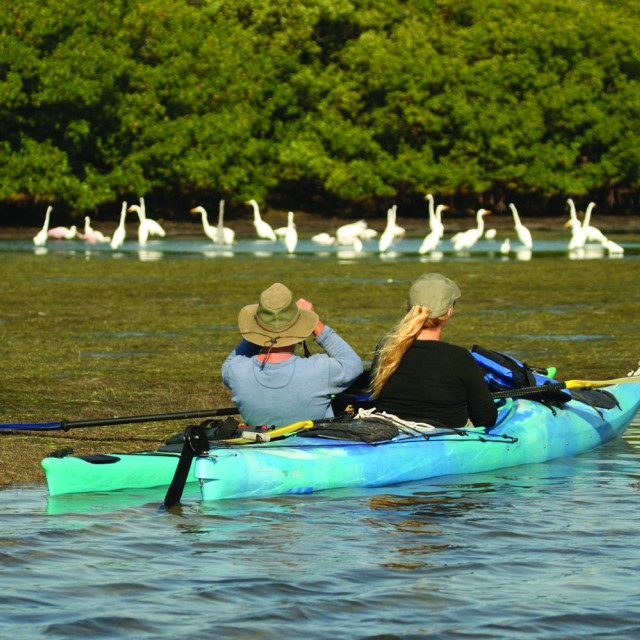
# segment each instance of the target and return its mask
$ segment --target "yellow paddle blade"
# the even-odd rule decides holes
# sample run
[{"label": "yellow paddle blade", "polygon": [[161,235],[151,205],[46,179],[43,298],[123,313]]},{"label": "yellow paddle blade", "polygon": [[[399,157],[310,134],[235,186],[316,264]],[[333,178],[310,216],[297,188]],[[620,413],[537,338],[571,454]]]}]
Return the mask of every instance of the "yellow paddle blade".
[{"label": "yellow paddle blade", "polygon": [[617,384],[622,384],[632,382],[640,382],[640,375],[633,375],[635,376],[624,377],[607,380],[592,381],[586,380],[573,380],[565,381],[566,388],[571,389],[571,388],[592,387],[602,387]]}]

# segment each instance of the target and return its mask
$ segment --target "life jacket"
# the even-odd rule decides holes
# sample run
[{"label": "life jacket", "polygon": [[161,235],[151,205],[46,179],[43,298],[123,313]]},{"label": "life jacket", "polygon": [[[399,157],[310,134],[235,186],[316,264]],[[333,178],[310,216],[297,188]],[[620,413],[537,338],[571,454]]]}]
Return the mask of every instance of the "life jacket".
[{"label": "life jacket", "polygon": [[[532,367],[514,357],[473,344],[471,353],[481,368],[489,388],[493,391],[531,387],[537,387],[557,382],[553,377],[555,369]],[[536,394],[535,399],[543,400],[550,400],[562,403],[570,400],[572,396],[570,390],[555,390],[544,394]]]}]

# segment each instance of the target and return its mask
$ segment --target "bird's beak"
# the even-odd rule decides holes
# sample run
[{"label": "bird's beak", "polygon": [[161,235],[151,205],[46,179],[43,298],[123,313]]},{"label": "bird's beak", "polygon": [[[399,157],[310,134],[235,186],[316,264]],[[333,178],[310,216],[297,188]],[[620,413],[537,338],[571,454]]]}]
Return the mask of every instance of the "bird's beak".
[{"label": "bird's beak", "polygon": [[191,210],[190,208],[190,213],[194,214],[197,213],[196,208],[192,208]]}]

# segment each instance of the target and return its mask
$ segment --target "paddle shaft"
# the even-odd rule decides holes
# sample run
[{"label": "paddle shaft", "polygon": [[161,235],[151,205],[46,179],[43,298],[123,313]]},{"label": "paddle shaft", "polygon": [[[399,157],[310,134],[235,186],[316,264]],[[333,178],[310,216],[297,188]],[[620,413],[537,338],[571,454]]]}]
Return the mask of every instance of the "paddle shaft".
[{"label": "paddle shaft", "polygon": [[110,418],[77,420],[63,420],[59,422],[26,424],[0,424],[0,431],[5,430],[50,430],[61,429],[65,431],[76,428],[108,426],[139,423],[187,419],[194,419],[223,416],[237,415],[239,411],[236,407],[205,410],[199,410],[158,414],[139,415]]},{"label": "paddle shaft", "polygon": [[550,391],[558,391],[567,389],[566,383],[561,382],[559,383],[554,383],[540,386],[506,389],[494,392],[491,393],[492,398],[496,399],[513,397],[517,397],[540,394]]},{"label": "paddle shaft", "polygon": [[568,389],[603,387],[615,384],[622,384],[630,382],[640,382],[640,375],[631,376],[606,380],[593,381],[583,380],[572,380],[561,382],[551,383],[539,386],[509,389],[498,391],[491,394],[494,399],[538,394],[550,391],[558,391]]}]

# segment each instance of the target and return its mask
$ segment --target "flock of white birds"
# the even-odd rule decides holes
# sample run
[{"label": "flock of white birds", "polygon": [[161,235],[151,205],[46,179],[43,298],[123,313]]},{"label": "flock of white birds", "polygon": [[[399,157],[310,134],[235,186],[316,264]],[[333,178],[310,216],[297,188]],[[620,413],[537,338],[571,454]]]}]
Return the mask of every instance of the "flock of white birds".
[{"label": "flock of white birds", "polygon": [[[165,237],[165,231],[159,223],[146,216],[145,203],[141,196],[139,204],[129,206],[123,201],[118,225],[111,238],[92,228],[90,218],[86,216],[82,232],[76,226],[66,227],[60,226],[49,228],[52,206],[47,208],[43,227],[33,239],[34,244],[39,247],[45,246],[49,238],[66,239],[80,238],[89,243],[109,243],[112,249],[120,248],[126,239],[125,225],[127,213],[136,212],[138,219],[137,243],[144,248],[151,236]],[[387,212],[386,226],[380,234],[363,220],[339,226],[334,235],[324,232],[312,236],[311,241],[320,245],[333,245],[351,248],[355,254],[363,251],[363,241],[378,238],[378,253],[386,253],[396,241],[405,237],[407,231],[397,223],[397,208],[394,204]],[[623,255],[624,249],[610,239],[590,223],[595,203],[590,202],[581,221],[578,216],[573,200],[568,198],[569,219],[564,225],[570,229],[571,235],[567,248],[571,255],[580,255],[590,245],[599,247],[610,255]],[[275,229],[261,217],[258,203],[252,199],[245,203],[253,208],[253,224],[258,238],[274,242],[283,241],[288,253],[294,253],[298,243],[298,235],[293,212],[289,211],[286,225]],[[428,203],[428,231],[419,248],[419,255],[435,254],[446,234],[442,216],[449,206],[441,204],[436,206],[432,193],[425,196]],[[455,252],[468,252],[480,239],[495,239],[496,229],[485,229],[485,217],[492,212],[481,207],[476,213],[476,226],[456,233],[449,238]],[[199,206],[190,210],[192,214],[201,216],[204,235],[217,245],[233,245],[236,241],[235,231],[224,224],[224,200],[220,200],[217,225],[210,224],[206,208]],[[534,246],[531,232],[522,222],[515,205],[511,202],[509,206],[513,219],[515,236],[513,248],[511,238],[506,237],[500,247],[501,253],[507,255],[513,250],[530,252]]]}]

